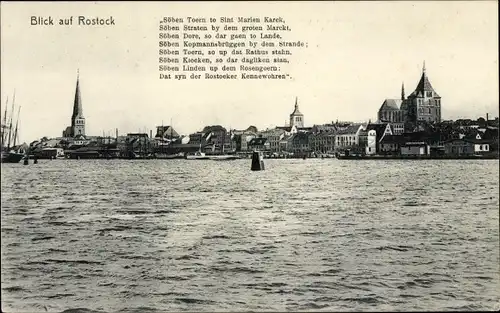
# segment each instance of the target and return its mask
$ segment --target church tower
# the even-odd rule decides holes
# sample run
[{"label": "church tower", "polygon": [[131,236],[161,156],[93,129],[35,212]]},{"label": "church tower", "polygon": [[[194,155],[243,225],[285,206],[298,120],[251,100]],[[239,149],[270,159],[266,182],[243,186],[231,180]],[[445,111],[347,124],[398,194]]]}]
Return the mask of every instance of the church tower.
[{"label": "church tower", "polygon": [[296,96],[295,106],[294,110],[290,115],[290,127],[297,126],[295,127],[300,128],[304,127],[304,116],[299,110],[298,103],[298,99]]},{"label": "church tower", "polygon": [[421,78],[414,92],[408,96],[407,103],[408,101],[408,110],[407,121],[413,123],[423,122],[438,123],[441,121],[441,98],[433,88],[426,73],[425,61],[424,61]]},{"label": "church tower", "polygon": [[73,112],[71,120],[71,128],[73,137],[80,136],[85,136],[85,119],[83,115],[83,110],[79,82],[79,70],[77,76],[76,88],[73,108]]}]

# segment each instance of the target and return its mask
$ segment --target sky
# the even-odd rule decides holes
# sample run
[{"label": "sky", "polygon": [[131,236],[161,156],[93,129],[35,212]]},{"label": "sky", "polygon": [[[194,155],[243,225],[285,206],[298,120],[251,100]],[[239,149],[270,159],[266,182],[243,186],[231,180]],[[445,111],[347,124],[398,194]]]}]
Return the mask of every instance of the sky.
[{"label": "sky", "polygon": [[[73,3],[1,2],[1,112],[3,116],[7,99],[9,112],[15,89],[17,106],[21,106],[19,135],[22,143],[42,138],[61,136],[62,130],[70,124],[78,68],[80,73],[81,94],[87,135],[114,135],[117,127],[120,133],[154,130],[156,126],[171,123],[180,134],[187,134],[201,130],[204,126],[220,124],[227,128],[244,129],[253,124],[260,129],[284,125],[293,109],[296,96],[307,126],[335,121],[367,121],[376,119],[378,109],[386,98],[399,98],[403,81],[407,96],[415,89],[421,75],[424,60],[430,82],[442,98],[442,119],[490,117],[498,116],[498,1],[453,1],[349,2],[173,2]],[[292,79],[272,81],[238,80],[230,81],[160,80],[158,69],[158,25],[163,16],[184,17],[281,16],[292,29],[286,39],[307,41],[309,47],[294,50],[286,69]],[[116,25],[111,27],[30,26],[30,16],[49,16],[57,18],[82,15],[89,17],[114,17]]]}]

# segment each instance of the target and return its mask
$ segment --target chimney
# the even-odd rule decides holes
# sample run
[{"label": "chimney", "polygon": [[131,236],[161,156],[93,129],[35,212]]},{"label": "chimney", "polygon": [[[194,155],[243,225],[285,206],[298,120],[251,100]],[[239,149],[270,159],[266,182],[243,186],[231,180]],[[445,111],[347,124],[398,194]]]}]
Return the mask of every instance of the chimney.
[{"label": "chimney", "polygon": [[118,128],[116,128],[116,139],[118,139]]},{"label": "chimney", "polygon": [[150,138],[152,138],[152,130],[150,130]]},{"label": "chimney", "polygon": [[489,120],[489,116],[487,112],[486,114],[486,122],[490,121]]}]

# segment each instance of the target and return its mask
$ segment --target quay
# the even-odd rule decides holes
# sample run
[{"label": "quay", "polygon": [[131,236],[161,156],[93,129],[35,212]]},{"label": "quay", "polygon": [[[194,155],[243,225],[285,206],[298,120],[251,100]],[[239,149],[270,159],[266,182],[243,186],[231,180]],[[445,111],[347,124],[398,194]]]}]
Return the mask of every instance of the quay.
[{"label": "quay", "polygon": [[405,156],[401,155],[398,156],[394,155],[374,155],[370,156],[352,155],[338,155],[336,159],[347,160],[484,160],[499,159],[499,155],[490,154],[488,155],[443,155],[439,156],[421,155],[409,155]]}]

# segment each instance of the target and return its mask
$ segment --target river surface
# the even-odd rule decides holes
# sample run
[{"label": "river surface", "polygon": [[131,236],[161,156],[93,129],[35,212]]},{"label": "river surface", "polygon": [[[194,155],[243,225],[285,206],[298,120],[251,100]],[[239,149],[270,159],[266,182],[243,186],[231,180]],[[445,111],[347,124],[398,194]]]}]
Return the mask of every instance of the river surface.
[{"label": "river surface", "polygon": [[266,170],[252,173],[249,159],[236,161],[144,160],[40,160],[37,165],[2,164],[1,188],[1,302],[3,312],[91,312],[238,311],[319,311],[493,310],[499,308],[499,160],[348,160],[326,159],[265,160]]}]

